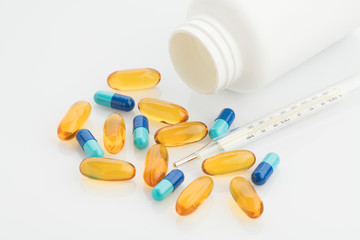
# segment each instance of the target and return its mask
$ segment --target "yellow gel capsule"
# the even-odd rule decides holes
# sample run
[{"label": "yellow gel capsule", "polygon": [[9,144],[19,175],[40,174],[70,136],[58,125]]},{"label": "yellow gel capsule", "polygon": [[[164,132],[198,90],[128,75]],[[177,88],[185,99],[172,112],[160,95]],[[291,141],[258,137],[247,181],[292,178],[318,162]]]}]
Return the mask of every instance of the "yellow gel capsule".
[{"label": "yellow gel capsule", "polygon": [[156,143],[164,144],[162,145],[166,146],[179,146],[187,144],[196,142],[202,140],[206,136],[208,132],[208,128],[204,123],[200,122],[184,122],[186,123],[181,123],[164,127],[160,129],[155,133],[154,138]]},{"label": "yellow gel capsule", "polygon": [[158,144],[156,144],[151,147],[148,152],[146,158],[145,163],[145,167],[143,177],[146,184],[152,187],[156,186],[166,175],[168,167],[168,152],[164,145]]},{"label": "yellow gel capsule", "polygon": [[211,177],[207,176],[203,176],[196,179],[190,184],[185,188],[178,198],[176,205],[176,211],[179,215],[184,216],[188,215],[192,213],[197,210],[198,207],[205,201],[212,191],[213,187],[213,181]]},{"label": "yellow gel capsule", "polygon": [[115,154],[121,151],[125,143],[126,135],[125,122],[123,118],[120,114],[116,113],[111,113],[107,118],[104,125],[103,134],[103,139],[104,145],[106,149],[109,153]]},{"label": "yellow gel capsule", "polygon": [[135,90],[151,88],[155,86],[160,82],[161,76],[157,70],[149,68],[140,68],[142,69],[137,69],[125,70],[117,71],[109,75],[107,81],[109,86],[114,89],[123,91],[130,90]]},{"label": "yellow gel capsule", "polygon": [[233,151],[230,151],[218,154],[203,161],[202,168],[203,172],[209,175],[218,175],[230,173],[234,172],[247,170],[253,166],[256,160],[255,156],[252,152],[244,150],[237,150]]},{"label": "yellow gel capsule", "polygon": [[262,201],[256,192],[254,188],[251,183],[244,178],[242,177],[237,177],[233,178],[230,184],[230,190],[233,197],[236,202],[241,209],[251,218],[256,218],[260,217],[263,211],[263,205]]},{"label": "yellow gel capsule", "polygon": [[182,107],[178,105],[169,102],[154,98],[143,98],[138,104],[139,111],[147,117],[151,119],[162,123],[171,124],[175,124],[187,121],[189,116],[187,111]]},{"label": "yellow gel capsule", "polygon": [[89,158],[83,160],[80,165],[80,172],[86,177],[98,180],[109,181],[120,181],[132,179],[135,175],[136,171],[135,167],[130,163],[125,161],[115,159],[105,158],[100,158],[95,157]]},{"label": "yellow gel capsule", "polygon": [[64,140],[69,140],[75,137],[77,132],[84,126],[91,112],[91,104],[86,101],[78,101],[70,107],[70,108],[61,121],[58,127],[57,132],[59,139]]}]

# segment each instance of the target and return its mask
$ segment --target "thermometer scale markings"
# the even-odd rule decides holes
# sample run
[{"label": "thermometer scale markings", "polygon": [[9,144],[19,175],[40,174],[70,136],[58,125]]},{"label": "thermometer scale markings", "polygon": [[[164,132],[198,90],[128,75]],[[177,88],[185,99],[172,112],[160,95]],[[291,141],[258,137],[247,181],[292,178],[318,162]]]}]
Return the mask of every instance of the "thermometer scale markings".
[{"label": "thermometer scale markings", "polygon": [[[251,140],[257,136],[266,133],[270,130],[285,125],[302,117],[308,113],[323,107],[328,104],[340,99],[342,96],[338,89],[334,89],[333,91],[326,91],[319,95],[321,96],[317,95],[309,98],[313,101],[305,100],[301,100],[300,103],[296,103],[289,109],[282,110],[278,112],[278,114],[271,115],[271,116],[256,122],[247,127],[243,134],[234,138],[230,139],[226,142],[225,142],[220,145],[225,145],[233,141],[241,138],[246,136],[246,140]],[[336,92],[330,95],[328,94],[335,90]],[[319,98],[319,100],[314,101]]]}]

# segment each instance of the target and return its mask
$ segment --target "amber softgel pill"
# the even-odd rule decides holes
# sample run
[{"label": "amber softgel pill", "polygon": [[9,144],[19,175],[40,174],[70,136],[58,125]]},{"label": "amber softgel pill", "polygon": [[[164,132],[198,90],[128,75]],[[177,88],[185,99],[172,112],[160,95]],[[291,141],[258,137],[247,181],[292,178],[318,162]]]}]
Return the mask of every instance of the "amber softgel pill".
[{"label": "amber softgel pill", "polygon": [[166,175],[168,168],[168,152],[166,148],[166,147],[160,144],[156,144],[151,147],[148,152],[145,161],[145,167],[143,175],[144,180],[147,185],[153,187],[157,185]]},{"label": "amber softgel pill", "polygon": [[180,146],[199,141],[206,137],[208,130],[207,126],[201,122],[184,122],[186,123],[181,123],[164,127],[160,129],[155,133],[154,138],[155,142],[171,147],[176,146]]},{"label": "amber softgel pill", "polygon": [[196,179],[185,188],[178,198],[176,205],[176,211],[179,215],[184,216],[188,215],[192,213],[197,210],[200,205],[205,201],[212,191],[213,189],[213,181],[211,177],[207,176],[203,176]]},{"label": "amber softgel pill", "polygon": [[117,181],[130,180],[135,176],[136,172],[135,167],[131,163],[121,160],[106,158],[102,158],[95,157],[89,158],[83,160],[80,165],[80,172],[85,176],[89,178],[98,180],[107,181]]},{"label": "amber softgel pill", "polygon": [[149,68],[142,68],[138,69],[134,69],[117,71],[109,75],[107,81],[109,86],[114,89],[119,90],[125,91],[130,90],[135,90],[146,89],[151,88],[155,86],[160,82],[161,76],[157,70]]},{"label": "amber softgel pill", "polygon": [[180,106],[176,104],[155,98],[144,98],[138,103],[138,107],[141,113],[148,118],[162,123],[171,124],[175,124],[187,121],[189,117],[187,110]]},{"label": "amber softgel pill", "polygon": [[230,190],[233,197],[237,204],[246,214],[248,216],[251,218],[256,218],[260,217],[263,211],[263,205],[262,201],[255,190],[251,183],[244,178],[242,177],[237,177],[233,178],[230,184]]},{"label": "amber softgel pill", "polygon": [[230,151],[218,154],[203,161],[202,168],[203,172],[209,175],[219,175],[231,173],[235,172],[244,171],[252,167],[256,160],[255,156],[252,152],[245,150],[236,150],[234,151]]},{"label": "amber softgel pill", "polygon": [[77,133],[85,124],[90,115],[91,111],[91,106],[89,102],[85,101],[78,101],[72,105],[63,118],[60,123],[57,130],[57,134],[59,138],[60,139],[64,141],[69,140],[75,137]]},{"label": "amber softgel pill", "polygon": [[103,131],[103,142],[106,150],[110,153],[115,154],[121,151],[125,143],[126,135],[125,122],[123,118],[120,114],[116,113],[112,113],[106,118]]}]

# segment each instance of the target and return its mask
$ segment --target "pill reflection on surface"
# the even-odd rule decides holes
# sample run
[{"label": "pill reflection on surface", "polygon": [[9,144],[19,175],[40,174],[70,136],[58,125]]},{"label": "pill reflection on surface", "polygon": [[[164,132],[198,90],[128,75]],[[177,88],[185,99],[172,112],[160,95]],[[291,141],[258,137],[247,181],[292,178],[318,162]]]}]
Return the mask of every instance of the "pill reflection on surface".
[{"label": "pill reflection on surface", "polygon": [[137,90],[151,88],[155,86],[160,82],[161,76],[157,70],[149,68],[140,68],[138,69],[122,70],[114,72],[115,73],[110,74],[107,80],[108,85],[112,88],[118,90],[126,91],[127,90]]},{"label": "pill reflection on surface", "polygon": [[168,167],[168,152],[164,145],[158,144],[156,144],[151,147],[148,152],[146,158],[145,163],[145,167],[143,175],[144,180],[147,185],[153,187],[157,185],[166,175]]},{"label": "pill reflection on surface", "polygon": [[171,103],[166,101],[154,98],[144,98],[138,103],[138,107],[141,113],[150,119],[163,123],[170,124],[174,124],[187,121],[189,116],[187,111],[182,107],[176,104]]},{"label": "pill reflection on surface", "polygon": [[231,180],[230,186],[230,190],[233,197],[237,204],[246,214],[248,216],[251,218],[256,218],[260,217],[263,211],[263,205],[262,201],[249,181],[242,177],[236,177]]},{"label": "pill reflection on surface", "polygon": [[129,180],[133,178],[136,174],[136,170],[134,166],[130,163],[125,161],[114,159],[93,157],[95,158],[88,158],[83,160],[80,165],[80,172],[86,177],[98,180],[107,181],[118,181]]},{"label": "pill reflection on surface", "polygon": [[162,144],[166,146],[180,146],[199,141],[206,137],[208,131],[207,127],[204,123],[200,122],[184,122],[186,123],[181,123],[164,127],[160,129],[155,133],[154,138],[155,142]]},{"label": "pill reflection on surface", "polygon": [[203,172],[209,175],[218,175],[231,173],[246,170],[250,168],[254,165],[256,160],[255,156],[252,152],[245,150],[233,150],[235,151],[230,151],[218,154],[212,157],[205,159],[202,164],[202,168]]},{"label": "pill reflection on surface", "polygon": [[176,211],[179,215],[184,216],[188,215],[192,213],[197,210],[200,205],[205,201],[212,191],[213,187],[213,181],[211,177],[207,176],[203,176],[196,179],[185,188],[178,198],[176,205]]},{"label": "pill reflection on surface", "polygon": [[59,138],[60,139],[64,141],[69,140],[75,137],[77,133],[85,124],[90,115],[91,111],[91,106],[89,102],[85,101],[78,101],[72,105],[63,118],[60,123],[57,130],[57,134]]},{"label": "pill reflection on surface", "polygon": [[103,134],[103,140],[105,148],[109,153],[115,154],[121,151],[125,143],[126,137],[125,121],[121,115],[117,113],[111,113],[107,118],[104,125]]}]

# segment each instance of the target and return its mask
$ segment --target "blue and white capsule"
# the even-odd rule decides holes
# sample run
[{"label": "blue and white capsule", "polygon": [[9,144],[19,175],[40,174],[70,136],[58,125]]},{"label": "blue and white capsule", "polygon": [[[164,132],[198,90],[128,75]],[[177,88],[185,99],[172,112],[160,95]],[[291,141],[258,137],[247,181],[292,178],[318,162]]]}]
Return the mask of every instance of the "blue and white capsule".
[{"label": "blue and white capsule", "polygon": [[152,195],[153,199],[157,201],[161,201],[165,198],[177,188],[184,180],[184,176],[183,172],[177,169],[176,169],[174,170],[173,170],[168,174],[154,187],[152,191]]},{"label": "blue and white capsule", "polygon": [[280,161],[280,160],[279,156],[275,153],[268,153],[263,160],[257,167],[252,174],[251,179],[252,177],[252,182],[256,185],[261,185],[265,184],[275,169],[278,165]]},{"label": "blue and white capsule", "polygon": [[148,120],[145,116],[141,115],[137,115],[133,120],[133,131],[134,143],[135,147],[139,149],[143,149],[147,147],[148,146],[148,142],[149,128]]},{"label": "blue and white capsule", "polygon": [[233,110],[229,108],[224,108],[216,119],[212,127],[209,132],[209,135],[211,139],[218,138],[216,137],[220,137],[223,135],[228,131],[235,118],[235,114]]},{"label": "blue and white capsule", "polygon": [[97,91],[94,95],[94,100],[97,104],[105,106],[124,111],[130,111],[134,109],[135,103],[134,99],[129,96],[119,94],[110,92],[102,91]]},{"label": "blue and white capsule", "polygon": [[104,157],[104,152],[99,145],[97,141],[88,129],[82,129],[80,130],[79,130],[76,136],[76,138],[78,142],[82,148],[89,158],[92,157]]}]

